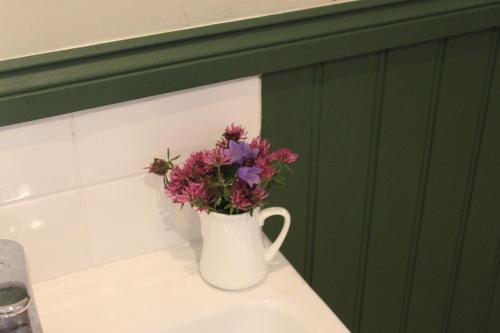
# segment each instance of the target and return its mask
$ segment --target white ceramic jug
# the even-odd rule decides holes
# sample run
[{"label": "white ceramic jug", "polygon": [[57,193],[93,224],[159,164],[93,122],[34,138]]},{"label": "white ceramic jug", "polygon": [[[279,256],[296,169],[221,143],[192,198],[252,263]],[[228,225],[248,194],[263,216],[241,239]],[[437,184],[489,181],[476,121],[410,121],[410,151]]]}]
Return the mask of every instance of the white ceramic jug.
[{"label": "white ceramic jug", "polygon": [[[218,288],[229,290],[238,290],[248,288],[255,285],[266,278],[268,271],[268,264],[277,253],[285,238],[290,226],[290,214],[286,209],[279,207],[272,207],[261,210],[255,209],[252,216],[248,213],[236,215],[227,215],[216,213],[200,213],[203,242],[203,246],[200,264],[200,272],[205,281]],[[284,217],[284,225],[276,240],[271,246],[264,248],[263,235],[261,228],[264,223],[265,219],[274,215],[280,215]]]}]

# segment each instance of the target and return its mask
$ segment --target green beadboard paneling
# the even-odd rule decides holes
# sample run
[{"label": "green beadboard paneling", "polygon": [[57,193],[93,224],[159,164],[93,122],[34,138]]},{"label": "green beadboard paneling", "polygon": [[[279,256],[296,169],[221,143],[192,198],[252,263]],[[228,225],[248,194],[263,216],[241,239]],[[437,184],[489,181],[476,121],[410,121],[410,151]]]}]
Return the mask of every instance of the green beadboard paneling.
[{"label": "green beadboard paneling", "polygon": [[[432,94],[432,84],[438,49],[438,42],[399,49],[391,50],[388,55],[384,89],[382,95],[382,120],[378,145],[377,171],[374,177],[375,185],[373,199],[373,205],[370,216],[370,242],[368,246],[361,331],[388,332],[398,332],[406,295],[408,263],[412,250],[412,240],[419,196],[420,192],[422,169],[425,168],[426,134],[428,129]],[[384,307],[380,306],[380,299],[384,299]]]},{"label": "green beadboard paneling", "polygon": [[409,309],[408,324],[408,332],[443,332],[446,327],[446,313],[450,304],[454,264],[458,241],[463,230],[463,206],[468,194],[471,160],[474,154],[474,137],[477,130],[480,116],[481,98],[486,87],[485,80],[487,71],[492,32],[487,32],[451,38],[447,42],[443,67],[427,189],[423,211],[423,218],[417,258],[413,280],[413,291]]},{"label": "green beadboard paneling", "polygon": [[[281,193],[280,204],[290,206],[300,201],[300,208],[309,213],[300,215],[299,230],[308,233],[297,242],[291,241],[284,250],[286,255],[290,252],[293,262],[302,257],[299,267],[312,282],[312,286],[352,331],[365,333],[446,332],[500,332],[500,212],[497,207],[500,200],[500,72],[499,29],[490,30],[448,37],[429,42],[320,63],[314,66],[263,76],[264,92],[263,99],[264,129],[277,125],[290,131],[263,131],[274,140],[308,140],[308,167],[301,166],[302,178],[300,188],[307,192],[308,200],[294,190]],[[295,115],[298,104],[307,115],[302,118],[307,135],[298,131]],[[299,72],[308,79],[296,79]],[[280,94],[269,93],[274,87]]]},{"label": "green beadboard paneling", "polygon": [[410,244],[410,251],[407,264],[407,268],[405,282],[405,291],[403,305],[401,310],[400,325],[400,332],[406,332],[408,324],[409,307],[413,293],[413,276],[415,271],[416,259],[418,254],[423,216],[423,208],[425,204],[425,196],[427,189],[434,135],[441,83],[446,43],[444,38],[438,42],[432,79],[428,81],[431,94],[428,109],[429,114],[426,131],[424,154],[422,158],[421,172],[419,176],[419,185],[415,207],[415,216],[413,224],[412,236]]},{"label": "green beadboard paneling", "polygon": [[[275,188],[271,194],[270,201],[272,205],[278,205],[286,207],[291,212],[293,225],[282,248],[287,254],[288,259],[302,275],[306,276],[306,261],[308,241],[307,237],[310,219],[309,201],[311,181],[314,181],[316,164],[311,153],[311,148],[318,144],[311,141],[313,133],[317,131],[317,123],[313,120],[314,108],[315,70],[314,66],[268,75],[263,83],[262,89],[263,109],[279,109],[284,113],[264,112],[262,121],[263,125],[262,130],[263,137],[272,138],[272,148],[289,147],[298,153],[300,159],[293,165],[294,173],[290,175],[285,188]],[[281,228],[281,223],[277,223],[277,219],[272,218],[267,224],[265,230],[273,240]],[[283,120],[283,113],[287,115]]]},{"label": "green beadboard paneling", "polygon": [[489,59],[485,58],[488,70],[482,89],[483,96],[481,100],[480,111],[483,116],[476,131],[475,146],[476,155],[472,157],[474,163],[471,167],[471,182],[469,192],[470,196],[464,206],[464,223],[462,235],[454,274],[453,297],[447,325],[447,332],[469,332],[480,331],[488,305],[489,279],[492,275],[493,266],[497,241],[500,236],[500,225],[498,215],[498,200],[500,196],[500,152],[498,144],[500,143],[500,120],[498,116],[500,109],[495,105],[495,100],[490,102],[489,96],[493,93],[493,99],[499,100],[498,85],[492,89],[495,59],[498,51],[498,32],[492,36],[491,50]]},{"label": "green beadboard paneling", "polygon": [[481,142],[475,180],[467,222],[467,230],[464,240],[460,268],[457,278],[457,283],[450,323],[450,332],[469,332],[473,331],[482,332],[498,332],[500,325],[500,293],[495,285],[497,280],[500,257],[500,226],[498,214],[498,204],[500,196],[500,152],[498,148],[500,140],[500,86],[500,52],[498,48],[498,30],[497,39],[493,49],[496,60],[490,66],[496,66],[495,71],[491,70],[492,77],[490,78],[491,88],[485,91],[484,106],[487,110]]},{"label": "green beadboard paneling", "polygon": [[488,319],[486,323],[486,327],[484,331],[486,333],[498,333],[498,330],[500,326],[500,279],[497,279],[496,288],[494,291],[494,299],[492,304],[491,305],[491,311],[489,314]]},{"label": "green beadboard paneling", "polygon": [[365,202],[364,194],[367,185],[371,131],[374,114],[373,109],[377,72],[377,53],[326,64],[324,68],[319,152],[316,221],[313,274],[312,285],[321,296],[341,317],[348,327],[353,327],[357,316],[355,292],[359,284],[360,257],[362,248],[362,231],[364,227],[363,209]]},{"label": "green beadboard paneling", "polygon": [[[482,247],[476,250],[482,255],[486,255],[485,259],[480,259],[477,278],[472,275],[471,279],[479,279],[481,283],[487,284],[481,272],[488,272],[484,265],[491,265],[490,274],[490,279],[487,283],[488,287],[486,296],[488,301],[479,304],[488,306],[487,313],[481,313],[484,317],[484,332],[495,333],[500,330],[500,233],[499,229],[498,205],[500,194],[500,153],[499,149],[500,135],[500,83],[500,50],[497,49],[495,74],[492,81],[492,86],[485,125],[482,148],[479,160],[477,182],[471,208],[470,223],[478,223],[477,232],[491,234],[487,240],[481,239],[486,244],[474,244]],[[496,246],[495,253],[491,253],[493,247],[492,242],[496,238]],[[484,302],[473,294],[472,302],[477,301]],[[477,251],[471,255],[477,260]],[[492,255],[497,257],[492,257],[491,261],[487,262]],[[478,228],[486,228],[482,230]]]},{"label": "green beadboard paneling", "polygon": [[500,264],[500,238],[497,245],[496,255],[497,257],[493,267],[494,267],[494,271],[492,276],[491,285],[492,288],[489,288],[490,293],[488,303],[486,303],[488,306],[488,313],[483,313],[484,317],[484,330],[480,331],[487,333],[497,333],[500,327]]}]

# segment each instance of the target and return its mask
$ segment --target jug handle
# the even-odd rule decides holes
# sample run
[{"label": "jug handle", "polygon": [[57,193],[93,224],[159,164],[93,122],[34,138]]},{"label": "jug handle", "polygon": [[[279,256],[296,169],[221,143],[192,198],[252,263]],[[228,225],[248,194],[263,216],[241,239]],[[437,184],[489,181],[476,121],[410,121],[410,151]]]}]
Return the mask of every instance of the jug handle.
[{"label": "jug handle", "polygon": [[271,207],[261,210],[258,216],[258,220],[261,227],[263,226],[266,219],[271,216],[278,215],[283,216],[284,222],[282,229],[279,234],[275,241],[266,249],[264,254],[266,262],[270,262],[274,258],[282,244],[288,232],[290,226],[291,218],[289,212],[285,208],[279,207]]}]

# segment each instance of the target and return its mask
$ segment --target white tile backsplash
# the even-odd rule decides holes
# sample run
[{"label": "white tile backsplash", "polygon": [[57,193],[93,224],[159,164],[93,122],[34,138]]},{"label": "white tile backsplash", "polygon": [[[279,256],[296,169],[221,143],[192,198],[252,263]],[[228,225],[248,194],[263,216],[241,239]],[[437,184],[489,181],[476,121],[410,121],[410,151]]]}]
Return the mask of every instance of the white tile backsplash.
[{"label": "white tile backsplash", "polygon": [[84,197],[93,263],[98,265],[154,251],[183,241],[182,237],[175,231],[174,216],[167,201],[160,190],[161,186],[161,179],[152,175],[141,176],[84,188]]},{"label": "white tile backsplash", "polygon": [[165,157],[167,146],[175,154],[184,153],[213,145],[221,134],[226,124],[235,123],[245,124],[251,134],[256,135],[260,129],[260,113],[255,111],[260,109],[260,83],[256,77],[242,80],[208,86],[202,89],[195,89],[157,96],[152,98],[124,103],[93,110],[76,113],[74,118],[82,180],[84,185],[140,172],[155,157]]},{"label": "white tile backsplash", "polygon": [[0,204],[31,197],[59,191],[77,186],[77,180],[71,130],[69,116],[54,117],[49,120],[43,120],[0,128]]},{"label": "white tile backsplash", "polygon": [[0,208],[0,238],[16,240],[22,244],[27,255],[33,281],[35,282],[70,273],[89,267],[90,261],[85,226],[83,221],[80,194],[80,190],[74,190],[69,192],[57,194],[6,206]]},{"label": "white tile backsplash", "polygon": [[17,125],[0,127],[0,238],[14,239],[22,243],[26,250],[34,281],[39,281],[77,271],[89,267],[142,254],[197,238],[200,234],[199,221],[196,213],[187,206],[181,211],[164,196],[161,186],[161,178],[147,174],[143,168],[155,157],[164,157],[167,147],[184,157],[193,150],[213,146],[227,124],[233,123],[245,125],[251,137],[259,134],[261,119],[260,78],[252,77],[133,101]]}]

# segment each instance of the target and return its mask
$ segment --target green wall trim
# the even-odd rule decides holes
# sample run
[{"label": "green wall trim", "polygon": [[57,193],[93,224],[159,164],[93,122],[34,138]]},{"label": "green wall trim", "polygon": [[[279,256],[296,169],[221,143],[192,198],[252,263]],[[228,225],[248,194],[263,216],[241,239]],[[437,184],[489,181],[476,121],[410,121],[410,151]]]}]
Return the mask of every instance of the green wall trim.
[{"label": "green wall trim", "polygon": [[0,126],[47,117],[230,79],[259,74],[273,72],[395,47],[423,42],[440,38],[494,27],[500,20],[500,0],[439,0],[415,1],[379,0],[375,1],[362,1],[209,26],[41,55],[0,62]]}]

